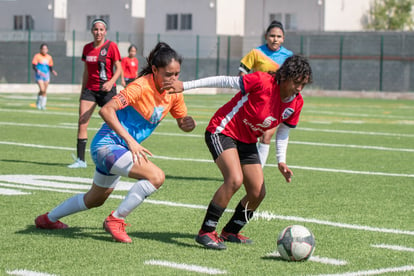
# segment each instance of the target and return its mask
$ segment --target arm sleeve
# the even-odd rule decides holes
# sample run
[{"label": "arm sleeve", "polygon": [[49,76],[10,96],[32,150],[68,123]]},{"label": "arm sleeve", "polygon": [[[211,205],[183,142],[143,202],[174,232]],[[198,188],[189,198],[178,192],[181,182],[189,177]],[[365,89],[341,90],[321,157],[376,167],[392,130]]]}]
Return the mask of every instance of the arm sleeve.
[{"label": "arm sleeve", "polygon": [[286,156],[288,144],[290,128],[286,125],[284,123],[280,124],[277,130],[275,138],[276,148],[276,156],[278,163],[282,163],[280,162],[286,163]]},{"label": "arm sleeve", "polygon": [[236,76],[216,76],[214,77],[209,77],[191,81],[183,82],[183,86],[184,90],[188,90],[190,89],[207,87],[226,88],[231,88],[240,90],[241,84],[240,86],[241,78],[242,77]]}]

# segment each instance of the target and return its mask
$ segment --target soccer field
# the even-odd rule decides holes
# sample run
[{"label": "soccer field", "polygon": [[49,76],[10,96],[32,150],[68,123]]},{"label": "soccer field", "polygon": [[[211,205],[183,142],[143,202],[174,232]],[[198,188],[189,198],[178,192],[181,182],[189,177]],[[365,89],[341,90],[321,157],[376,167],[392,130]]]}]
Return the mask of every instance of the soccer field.
[{"label": "soccer field", "polygon": [[[205,209],[222,180],[221,175],[212,160],[203,138],[205,127],[215,110],[230,99],[232,95],[185,95],[189,113],[199,123],[193,133],[183,133],[170,115],[143,145],[155,155],[151,160],[164,170],[166,177],[164,185],[127,218],[127,231],[133,241],[131,245],[116,243],[102,228],[102,222],[117,206],[133,181],[124,177],[113,195],[102,207],[63,218],[62,222],[69,225],[69,229],[52,231],[35,229],[34,217],[49,210],[73,194],[88,191],[94,172],[94,167],[88,152],[86,169],[68,169],[67,165],[73,162],[71,155],[76,153],[76,138],[79,94],[48,94],[47,111],[40,111],[35,108],[35,94],[0,94],[0,204],[1,208],[0,275],[214,275],[218,274],[239,275],[380,275],[414,275],[414,101],[367,99],[304,97],[305,103],[298,128],[291,132],[287,156],[288,164],[295,174],[290,184],[286,183],[277,169],[273,143],[267,165],[264,169],[267,195],[254,217],[244,229],[244,234],[255,241],[252,245],[227,244],[228,250],[218,251],[204,249],[194,241],[205,213]],[[292,223],[307,226],[315,234],[316,248],[312,258],[305,262],[285,262],[275,255],[276,239],[281,230]],[[230,203],[218,226],[220,232],[244,192],[241,188]],[[96,111],[89,126],[89,143],[102,122]]]}]

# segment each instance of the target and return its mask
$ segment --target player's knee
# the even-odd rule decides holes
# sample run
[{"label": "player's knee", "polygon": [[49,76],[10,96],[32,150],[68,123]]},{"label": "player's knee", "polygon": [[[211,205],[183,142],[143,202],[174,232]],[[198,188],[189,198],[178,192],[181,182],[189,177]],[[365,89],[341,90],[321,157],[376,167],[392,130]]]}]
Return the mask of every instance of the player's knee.
[{"label": "player's knee", "polygon": [[158,170],[158,171],[152,174],[151,177],[148,178],[148,181],[157,189],[161,187],[165,180],[165,175],[163,171],[162,170]]},{"label": "player's knee", "polygon": [[243,178],[241,177],[234,176],[230,178],[225,180],[224,183],[224,185],[231,189],[233,193],[237,192],[241,186],[243,181]]}]

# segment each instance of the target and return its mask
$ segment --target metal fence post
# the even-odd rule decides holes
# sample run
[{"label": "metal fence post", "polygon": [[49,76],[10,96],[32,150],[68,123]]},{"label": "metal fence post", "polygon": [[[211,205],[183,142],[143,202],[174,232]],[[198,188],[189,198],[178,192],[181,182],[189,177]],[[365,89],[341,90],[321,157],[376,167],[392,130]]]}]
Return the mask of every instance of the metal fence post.
[{"label": "metal fence post", "polygon": [[199,35],[197,35],[196,38],[196,66],[195,75],[195,79],[198,79],[199,71]]},{"label": "metal fence post", "polygon": [[220,58],[220,36],[217,36],[217,51],[216,66],[216,75],[219,75]]},{"label": "metal fence post", "polygon": [[28,58],[28,62],[27,71],[28,71],[27,76],[27,83],[29,84],[31,80],[31,48],[31,30],[29,27],[28,32],[28,46],[27,50],[28,50],[27,54]]},{"label": "metal fence post", "polygon": [[341,34],[340,39],[339,57],[339,65],[338,82],[338,90],[342,90],[342,69],[343,51],[343,37]]},{"label": "metal fence post", "polygon": [[226,75],[229,75],[230,73],[230,58],[231,48],[230,50],[231,46],[231,38],[232,37],[228,36],[227,41],[228,42],[227,45],[227,62]]},{"label": "metal fence post", "polygon": [[383,57],[384,45],[384,35],[381,35],[380,56],[380,64],[379,81],[379,91],[382,91],[383,89],[383,81],[382,77],[383,73],[383,61],[384,55]]},{"label": "metal fence post", "polygon": [[75,82],[75,30],[73,30],[72,35],[72,84],[76,83]]}]

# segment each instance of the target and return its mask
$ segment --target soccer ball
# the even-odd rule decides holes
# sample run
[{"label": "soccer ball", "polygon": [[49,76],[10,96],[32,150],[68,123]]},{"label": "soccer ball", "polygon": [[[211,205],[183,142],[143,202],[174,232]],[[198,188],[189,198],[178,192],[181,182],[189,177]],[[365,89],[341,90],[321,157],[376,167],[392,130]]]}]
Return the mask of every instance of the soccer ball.
[{"label": "soccer ball", "polygon": [[291,225],[282,230],[279,235],[277,241],[277,248],[279,253],[284,260],[291,261],[304,261],[309,259],[313,253],[315,246],[315,239],[313,234],[310,230],[303,226],[299,225]]}]

